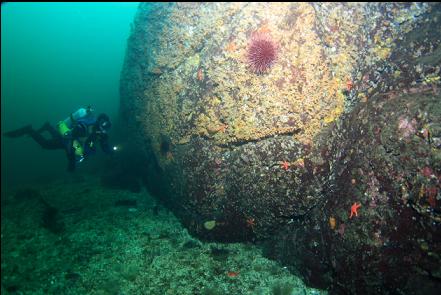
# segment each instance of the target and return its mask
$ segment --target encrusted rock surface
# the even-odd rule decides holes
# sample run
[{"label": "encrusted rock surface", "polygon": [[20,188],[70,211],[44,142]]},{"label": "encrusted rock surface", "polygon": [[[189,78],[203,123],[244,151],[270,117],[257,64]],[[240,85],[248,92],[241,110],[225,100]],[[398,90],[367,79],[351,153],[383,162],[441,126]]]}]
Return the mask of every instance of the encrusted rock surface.
[{"label": "encrusted rock surface", "polygon": [[[439,194],[441,165],[439,143],[441,120],[441,94],[434,95],[432,90],[421,89],[420,93],[396,95],[380,95],[367,103],[359,105],[334,132],[327,160],[332,167],[324,200],[306,216],[283,227],[273,239],[278,243],[267,246],[269,255],[297,268],[305,270],[305,276],[312,284],[324,287],[331,285],[334,289],[355,294],[435,294],[440,285],[441,273],[441,257],[440,228],[441,216]],[[354,203],[360,204],[357,216],[349,214]]]},{"label": "encrusted rock surface", "polygon": [[[149,184],[169,203],[191,232],[205,238],[226,241],[250,240],[275,237],[269,250],[271,255],[297,267],[313,284],[359,294],[387,291],[394,295],[411,290],[411,281],[428,280],[427,287],[440,286],[440,147],[441,143],[440,102],[440,4],[417,3],[170,3],[150,5],[141,4],[133,27],[121,80],[121,111],[128,125],[130,136],[150,159]],[[269,34],[277,45],[277,59],[267,72],[258,75],[249,69],[246,58],[250,40],[255,33]],[[348,217],[353,203],[361,204],[357,216]]]}]

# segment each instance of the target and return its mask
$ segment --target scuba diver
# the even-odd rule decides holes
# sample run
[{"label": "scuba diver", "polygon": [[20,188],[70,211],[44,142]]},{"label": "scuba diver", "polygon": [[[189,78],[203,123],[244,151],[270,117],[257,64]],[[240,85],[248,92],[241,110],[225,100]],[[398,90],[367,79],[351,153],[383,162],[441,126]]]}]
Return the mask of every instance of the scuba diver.
[{"label": "scuba diver", "polygon": [[[108,131],[111,127],[111,123],[108,116],[103,113],[96,118],[91,107],[79,109],[64,120],[59,122],[55,128],[47,122],[38,130],[33,129],[31,124],[16,130],[4,133],[5,136],[12,138],[20,137],[26,135],[32,137],[42,148],[51,150],[60,149],[65,149],[68,160],[68,171],[74,171],[77,163],[81,162],[90,155],[96,152],[96,143],[99,142],[102,150],[106,153],[111,154],[115,148],[111,148],[108,143]],[[45,130],[51,135],[50,139],[45,138],[42,134]]]}]

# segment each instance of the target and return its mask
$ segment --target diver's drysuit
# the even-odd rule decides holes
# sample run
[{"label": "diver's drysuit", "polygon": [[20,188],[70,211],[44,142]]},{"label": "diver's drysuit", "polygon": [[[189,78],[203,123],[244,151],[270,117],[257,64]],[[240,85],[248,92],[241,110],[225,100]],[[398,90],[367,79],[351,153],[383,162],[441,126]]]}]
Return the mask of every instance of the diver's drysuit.
[{"label": "diver's drysuit", "polygon": [[[107,132],[111,126],[110,120],[106,114],[100,114],[96,119],[91,108],[88,107],[79,109],[64,120],[59,122],[55,128],[47,122],[38,130],[34,130],[31,125],[12,131],[4,133],[4,135],[12,138],[27,135],[31,136],[42,148],[51,150],[56,149],[65,149],[68,159],[68,171],[74,171],[77,163],[82,162],[88,155],[93,154],[96,150],[96,142],[99,142],[103,151],[107,153],[113,152],[108,143],[108,136]],[[48,139],[41,135],[46,130],[52,137]]]}]

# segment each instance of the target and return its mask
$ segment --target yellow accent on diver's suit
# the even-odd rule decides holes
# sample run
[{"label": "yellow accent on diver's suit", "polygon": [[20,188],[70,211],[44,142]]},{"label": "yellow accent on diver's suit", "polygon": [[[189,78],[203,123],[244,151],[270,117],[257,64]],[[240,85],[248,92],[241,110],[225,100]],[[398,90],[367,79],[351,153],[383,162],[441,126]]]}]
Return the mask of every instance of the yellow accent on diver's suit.
[{"label": "yellow accent on diver's suit", "polygon": [[84,154],[84,150],[82,146],[78,140],[74,140],[72,145],[75,151],[75,155],[78,156],[83,156]]},{"label": "yellow accent on diver's suit", "polygon": [[71,131],[71,130],[64,121],[60,121],[58,124],[58,130],[62,136],[67,136]]}]

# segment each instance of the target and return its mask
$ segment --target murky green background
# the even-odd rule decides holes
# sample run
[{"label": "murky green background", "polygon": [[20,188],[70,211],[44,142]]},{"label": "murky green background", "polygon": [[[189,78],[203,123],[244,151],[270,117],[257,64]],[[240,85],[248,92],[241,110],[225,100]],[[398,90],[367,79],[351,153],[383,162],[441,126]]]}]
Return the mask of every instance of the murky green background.
[{"label": "murky green background", "polygon": [[[130,29],[138,3],[6,3],[1,6],[1,126],[2,132],[29,124],[38,129],[46,120],[54,124],[82,106],[93,105],[97,113],[106,112],[115,122],[119,104],[119,79]],[[43,150],[28,137],[12,139],[2,137],[1,153],[2,165],[2,188],[34,181],[41,181],[66,173],[67,161],[63,150],[52,151]],[[87,166],[94,165],[93,160],[83,166]]]}]

